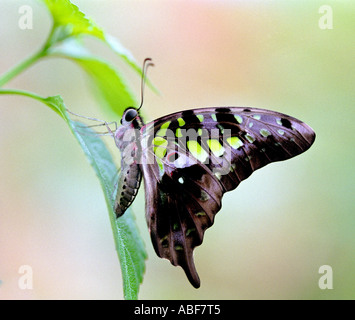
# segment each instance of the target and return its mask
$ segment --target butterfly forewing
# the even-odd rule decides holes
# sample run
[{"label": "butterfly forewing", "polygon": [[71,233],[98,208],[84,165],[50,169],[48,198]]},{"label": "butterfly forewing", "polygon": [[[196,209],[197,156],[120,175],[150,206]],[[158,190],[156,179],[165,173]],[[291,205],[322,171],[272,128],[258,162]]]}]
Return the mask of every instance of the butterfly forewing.
[{"label": "butterfly forewing", "polygon": [[213,224],[215,214],[220,210],[222,197],[225,192],[235,189],[241,181],[250,176],[252,172],[272,162],[289,159],[307,150],[316,138],[313,130],[306,124],[292,117],[276,112],[256,108],[222,107],[189,110],[169,115],[158,119],[142,128],[142,159],[141,170],[144,176],[146,200],[146,217],[154,248],[158,256],[169,259],[173,265],[181,265],[193,286],[199,287],[200,281],[194,265],[193,249],[202,243],[205,230]]}]

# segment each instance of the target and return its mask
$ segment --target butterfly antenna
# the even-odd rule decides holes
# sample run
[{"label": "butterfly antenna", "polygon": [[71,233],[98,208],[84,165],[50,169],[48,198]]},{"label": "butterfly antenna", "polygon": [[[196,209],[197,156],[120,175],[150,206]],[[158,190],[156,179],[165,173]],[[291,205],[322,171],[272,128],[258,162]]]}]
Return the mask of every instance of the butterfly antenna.
[{"label": "butterfly antenna", "polygon": [[151,58],[146,58],[143,63],[142,73],[141,84],[141,102],[139,108],[136,110],[139,111],[143,105],[144,97],[144,90],[146,78],[147,70],[149,66],[154,66],[154,63],[153,63]]}]

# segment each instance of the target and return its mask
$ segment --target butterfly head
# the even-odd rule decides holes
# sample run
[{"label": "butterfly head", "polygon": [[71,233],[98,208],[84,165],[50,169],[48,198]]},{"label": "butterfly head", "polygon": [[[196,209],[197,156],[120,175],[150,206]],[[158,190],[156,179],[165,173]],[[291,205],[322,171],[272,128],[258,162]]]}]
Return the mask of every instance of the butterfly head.
[{"label": "butterfly head", "polygon": [[139,113],[138,109],[137,109],[133,107],[128,107],[124,112],[122,116],[121,123],[123,126],[128,127],[137,128],[141,128],[143,124],[142,120]]}]

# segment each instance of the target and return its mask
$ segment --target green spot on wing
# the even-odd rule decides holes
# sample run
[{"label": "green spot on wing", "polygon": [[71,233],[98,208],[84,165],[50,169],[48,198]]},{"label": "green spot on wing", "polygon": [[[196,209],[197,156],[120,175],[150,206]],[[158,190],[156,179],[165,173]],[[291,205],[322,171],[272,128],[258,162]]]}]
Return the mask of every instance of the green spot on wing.
[{"label": "green spot on wing", "polygon": [[224,134],[224,128],[221,124],[217,124],[218,129],[219,129],[221,134]]},{"label": "green spot on wing", "polygon": [[163,158],[166,154],[167,150],[166,149],[167,144],[168,146],[168,141],[165,139],[161,137],[155,137],[152,142],[154,147],[153,150],[155,155],[159,158]]},{"label": "green spot on wing", "polygon": [[246,132],[245,137],[248,141],[248,142],[253,143],[255,142],[255,138],[251,135],[248,133],[247,134]]},{"label": "green spot on wing", "polygon": [[164,236],[161,240],[160,238],[160,242],[163,248],[167,248],[168,246],[168,235]]},{"label": "green spot on wing", "polygon": [[161,125],[159,130],[157,131],[156,136],[166,136],[166,133],[169,126],[171,122],[172,121],[168,121],[166,122]]},{"label": "green spot on wing", "polygon": [[235,114],[234,116],[238,123],[241,124],[243,121],[242,117],[239,115]]},{"label": "green spot on wing", "polygon": [[155,153],[156,157],[160,158],[164,158],[167,152],[166,148],[164,147],[154,147],[153,152],[154,150],[154,155]]},{"label": "green spot on wing", "polygon": [[190,228],[192,229],[188,229],[186,232],[186,236],[188,236],[195,231],[197,230],[194,228]]},{"label": "green spot on wing", "polygon": [[161,137],[156,137],[152,140],[154,141],[152,142],[154,146],[162,146],[166,147],[168,143],[169,142],[165,139]]},{"label": "green spot on wing", "polygon": [[183,137],[183,136],[182,132],[180,128],[177,128],[176,133],[175,131],[175,136],[179,138],[179,137]]},{"label": "green spot on wing", "polygon": [[191,140],[187,142],[187,146],[190,152],[195,158],[201,162],[205,162],[208,157],[208,154],[197,141],[193,140]]},{"label": "green spot on wing", "polygon": [[210,199],[210,197],[208,193],[206,191],[202,190],[201,189],[201,194],[199,200],[204,201],[206,201]]},{"label": "green spot on wing", "polygon": [[159,129],[156,134],[156,136],[162,136],[160,137],[166,136],[167,129],[166,128],[164,129]]},{"label": "green spot on wing", "polygon": [[224,148],[219,141],[220,140],[214,139],[209,139],[208,138],[207,143],[210,149],[216,157],[222,156],[225,150]]},{"label": "green spot on wing", "polygon": [[260,129],[260,133],[263,137],[267,137],[271,135],[271,133],[266,129]]},{"label": "green spot on wing", "polygon": [[185,125],[185,123],[184,119],[180,117],[180,118],[177,119],[179,126],[181,127]]},{"label": "green spot on wing", "polygon": [[215,172],[215,174],[214,174],[218,180],[221,180],[222,176],[223,175],[219,172]]},{"label": "green spot on wing", "polygon": [[164,172],[164,167],[162,162],[157,156],[155,159],[158,165],[159,169],[160,176],[163,176]]},{"label": "green spot on wing", "polygon": [[227,142],[233,149],[237,149],[241,147],[242,145],[243,147],[243,142],[237,137],[229,137],[228,139],[227,137]]},{"label": "green spot on wing", "polygon": [[164,123],[163,123],[160,128],[163,129],[167,129],[169,126],[171,122],[172,121],[168,121]]}]

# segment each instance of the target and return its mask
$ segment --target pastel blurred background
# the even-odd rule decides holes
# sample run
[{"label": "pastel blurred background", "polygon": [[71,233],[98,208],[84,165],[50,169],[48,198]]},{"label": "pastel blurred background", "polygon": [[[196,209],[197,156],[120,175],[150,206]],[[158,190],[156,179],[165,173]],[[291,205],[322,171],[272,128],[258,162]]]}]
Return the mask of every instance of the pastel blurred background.
[{"label": "pastel blurred background", "polygon": [[[162,95],[146,90],[144,110],[147,121],[182,109],[209,106],[253,106],[280,111],[303,120],[315,130],[317,137],[312,148],[300,156],[285,162],[272,164],[255,173],[235,190],[224,197],[222,210],[218,213],[214,226],[206,232],[203,245],[195,250],[195,261],[201,280],[201,288],[196,290],[188,282],[182,270],[157,257],[151,244],[144,216],[144,189],[140,191],[133,208],[148,254],[145,276],[138,297],[142,299],[355,299],[355,294],[354,143],[355,93],[355,3],[351,1],[144,1],[78,0],[73,2],[105,30],[119,39],[133,54],[139,62],[148,56],[153,58],[156,66],[149,71],[149,76]],[[78,144],[63,121],[50,109],[30,99],[13,96],[0,96],[0,299],[123,299],[121,273],[105,203],[99,183]],[[5,86],[32,91],[44,96],[60,94],[70,109],[80,114],[108,119],[94,96],[86,75],[79,67],[67,61],[56,59],[48,59],[35,65]],[[44,6],[35,1],[0,0],[0,75],[40,47],[47,37],[51,24],[50,16]],[[118,66],[126,76],[139,100],[140,77],[128,68],[105,45],[87,39],[88,46],[96,53]],[[32,6],[34,19],[33,30],[20,30],[18,9],[23,3]],[[33,290],[21,290],[18,285],[20,265],[30,265],[33,271]],[[326,3],[333,9],[333,29],[322,30],[319,26],[319,8]],[[317,283],[322,275],[318,271],[322,265],[330,265],[333,271],[333,290],[321,290]],[[107,144],[116,152],[112,139],[106,138]]]}]

